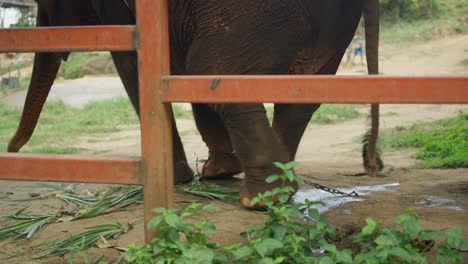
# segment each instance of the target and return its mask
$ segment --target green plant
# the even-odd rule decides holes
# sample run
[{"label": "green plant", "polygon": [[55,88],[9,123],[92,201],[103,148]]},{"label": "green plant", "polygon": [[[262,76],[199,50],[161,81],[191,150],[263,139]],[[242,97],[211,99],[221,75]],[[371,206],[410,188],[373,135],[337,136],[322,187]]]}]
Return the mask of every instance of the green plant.
[{"label": "green plant", "polygon": [[204,220],[194,224],[190,223],[184,223],[184,220],[191,219],[201,216],[203,213],[216,210],[212,205],[203,206],[200,204],[193,204],[183,210],[158,208],[154,210],[159,215],[153,218],[148,224],[150,228],[159,230],[160,234],[152,240],[153,247],[146,246],[131,245],[126,255],[129,262],[134,263],[191,263],[195,264],[200,263],[211,263],[216,259],[222,255],[212,250],[220,247],[217,244],[208,242],[207,232],[216,232],[214,224],[208,221]]},{"label": "green plant", "polygon": [[[280,181],[281,186],[257,196],[251,203],[265,203],[269,217],[262,225],[253,227],[247,232],[241,234],[247,241],[243,244],[220,246],[209,239],[206,232],[215,232],[216,228],[212,223],[205,220],[194,223],[185,223],[186,220],[200,217],[204,213],[214,210],[212,206],[203,207],[199,204],[193,204],[186,209],[154,209],[158,215],[150,221],[149,227],[160,231],[159,235],[152,240],[153,246],[145,246],[131,245],[125,256],[130,263],[156,263],[160,264],[203,263],[256,263],[267,264],[290,263],[300,264],[304,263],[331,264],[335,263],[352,264],[395,263],[428,263],[424,253],[432,248],[437,240],[444,238],[444,234],[430,230],[423,230],[418,216],[413,211],[408,211],[396,218],[395,228],[381,227],[379,223],[371,219],[367,219],[367,224],[355,238],[360,250],[339,249],[332,242],[338,238],[337,232],[329,223],[313,206],[316,202],[307,201],[302,204],[289,204],[288,202],[294,190],[286,185],[290,181],[302,181],[294,175],[292,169],[297,163],[292,162],[287,164],[274,163],[283,173],[268,177],[266,182]],[[448,232],[438,249],[437,260],[441,263],[461,263],[462,259],[458,250],[468,250],[468,241],[463,239],[463,230],[456,229]]]}]

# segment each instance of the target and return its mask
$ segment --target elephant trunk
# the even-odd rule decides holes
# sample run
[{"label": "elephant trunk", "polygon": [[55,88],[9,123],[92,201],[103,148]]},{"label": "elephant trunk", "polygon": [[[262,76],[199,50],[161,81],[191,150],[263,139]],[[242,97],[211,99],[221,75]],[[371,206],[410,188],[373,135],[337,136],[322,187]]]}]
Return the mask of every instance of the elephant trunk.
[{"label": "elephant trunk", "polygon": [[38,121],[41,112],[55,78],[60,66],[63,53],[36,53],[34,61],[33,72],[29,88],[27,94],[20,123],[15,135],[11,140],[8,146],[8,152],[18,152],[28,141],[32,135]]},{"label": "elephant trunk", "polygon": [[[377,75],[379,72],[378,56],[379,52],[379,21],[380,19],[379,0],[364,0],[363,12],[364,16],[365,24],[366,52],[367,66],[369,75]],[[379,159],[377,151],[377,144],[379,128],[379,104],[371,104],[371,127],[369,139],[367,146],[367,160],[368,162],[366,170],[371,176],[375,176],[378,169],[379,171],[383,167],[378,167],[378,163],[377,159]]]}]

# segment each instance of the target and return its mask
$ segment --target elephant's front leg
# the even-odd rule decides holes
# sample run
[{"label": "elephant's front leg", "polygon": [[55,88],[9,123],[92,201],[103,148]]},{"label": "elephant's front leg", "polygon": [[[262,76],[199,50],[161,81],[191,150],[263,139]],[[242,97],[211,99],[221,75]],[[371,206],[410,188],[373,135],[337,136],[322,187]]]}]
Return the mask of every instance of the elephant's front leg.
[{"label": "elephant's front leg", "polygon": [[221,119],[207,104],[192,104],[193,113],[197,127],[202,137],[202,138],[209,150],[209,156],[203,167],[202,174],[203,177],[212,179],[229,177],[242,172],[241,165],[236,155],[232,146],[232,143]]},{"label": "elephant's front leg", "polygon": [[[279,183],[266,184],[265,180],[269,175],[280,173],[279,169],[274,166],[273,162],[281,162],[285,163],[290,160],[288,151],[281,142],[270,126],[266,116],[265,110],[262,104],[220,104],[218,105],[210,105],[213,110],[220,116],[225,126],[246,176],[241,191],[241,204],[245,207],[249,208],[263,206],[261,205],[252,205],[251,202],[258,194],[279,186]],[[297,190],[297,183],[291,183],[292,187]]]}]

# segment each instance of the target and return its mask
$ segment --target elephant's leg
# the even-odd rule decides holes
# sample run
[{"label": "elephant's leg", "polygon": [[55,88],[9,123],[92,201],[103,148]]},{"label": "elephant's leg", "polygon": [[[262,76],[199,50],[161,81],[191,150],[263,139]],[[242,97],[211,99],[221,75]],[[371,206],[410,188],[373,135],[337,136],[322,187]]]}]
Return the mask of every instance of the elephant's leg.
[{"label": "elephant's leg", "polygon": [[[112,52],[112,57],[130,100],[139,117],[140,116],[139,99],[137,56],[136,52]],[[177,126],[173,114],[172,116],[172,126],[173,148],[174,172],[174,181],[176,184],[190,181],[193,177],[193,172],[188,164],[181,139],[177,129]]]},{"label": "elephant's leg", "polygon": [[[246,176],[241,191],[241,203],[244,207],[251,208],[251,202],[254,197],[261,193],[279,186],[281,183],[266,184],[265,179],[270,175],[281,172],[274,166],[273,162],[281,162],[285,163],[289,161],[289,155],[288,151],[270,127],[263,104],[223,104],[221,105],[211,105],[212,109],[220,116],[224,123]],[[296,183],[289,183],[296,191],[298,187]]]},{"label": "elephant's leg", "polygon": [[[288,149],[291,161],[295,159],[296,154],[301,138],[314,112],[319,108],[320,104],[275,104],[273,123],[273,128],[279,137]],[[298,61],[302,61],[301,63],[294,63],[290,69],[290,73],[313,74],[319,74],[326,75],[335,74],[338,68],[346,48],[344,45],[341,49],[333,51],[333,55],[331,55],[330,59],[324,62],[323,66],[317,69],[315,64],[305,65],[301,56],[313,58],[315,48],[304,49],[296,59]]]},{"label": "elephant's leg", "polygon": [[43,107],[60,66],[62,59],[62,53],[36,53],[35,56],[31,79],[24,106],[21,118],[20,123],[14,136],[11,140],[8,146],[8,152],[18,152],[30,139],[36,126]]},{"label": "elephant's leg", "polygon": [[229,177],[242,172],[241,165],[234,152],[231,141],[222,121],[218,115],[206,104],[192,104],[193,113],[197,127],[202,137],[202,138],[209,150],[209,157],[203,167],[202,176],[208,178],[212,178]]}]

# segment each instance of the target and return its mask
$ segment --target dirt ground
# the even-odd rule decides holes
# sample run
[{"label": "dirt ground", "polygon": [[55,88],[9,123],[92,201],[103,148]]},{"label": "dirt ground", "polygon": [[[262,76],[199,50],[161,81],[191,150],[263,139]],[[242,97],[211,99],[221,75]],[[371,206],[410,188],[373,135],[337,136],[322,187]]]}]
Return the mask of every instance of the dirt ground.
[{"label": "dirt ground", "polygon": [[[468,231],[468,169],[438,170],[416,170],[411,168],[416,161],[414,151],[403,151],[385,152],[383,158],[386,165],[386,176],[377,178],[344,176],[344,174],[362,172],[359,138],[367,127],[367,121],[364,117],[345,122],[331,125],[310,124],[305,134],[296,158],[300,165],[295,172],[314,182],[332,187],[353,187],[369,185],[400,183],[386,192],[376,192],[364,197],[364,201],[343,204],[325,214],[335,226],[362,224],[366,217],[370,217],[387,225],[391,225],[395,216],[410,208],[420,215],[424,228],[443,230],[460,227]],[[382,71],[387,75],[445,75],[449,74],[468,75],[468,67],[461,62],[468,58],[468,35],[419,44],[409,45],[382,45]],[[0,252],[16,253],[29,252],[38,244],[57,239],[64,239],[83,231],[86,227],[118,221],[122,223],[136,223],[133,229],[116,241],[108,241],[117,247],[124,247],[131,243],[143,243],[143,230],[141,206],[134,206],[126,210],[90,219],[52,224],[29,241],[0,243]],[[382,105],[382,128],[388,128],[409,125],[421,121],[428,121],[453,116],[460,110],[468,110],[468,106],[458,105]],[[239,233],[247,230],[250,226],[261,223],[265,216],[259,213],[244,210],[238,206],[219,202],[211,202],[220,208],[219,212],[210,215],[209,219],[217,225],[218,231],[213,237],[222,244],[233,243],[241,241]],[[89,138],[82,138],[77,144],[86,154],[109,155],[139,155],[139,132],[137,127],[131,127],[126,131]],[[43,188],[35,182],[24,182],[4,181],[0,187],[0,216],[5,216],[25,207],[34,212],[53,212],[61,206],[59,202],[14,202],[10,199],[27,198],[29,193],[38,192]],[[206,157],[207,151],[196,130],[193,120],[178,120],[178,124],[189,160]],[[64,263],[66,258],[57,258],[44,260],[33,260],[29,253],[10,260],[0,260],[0,263]],[[118,249],[94,249],[89,251],[91,256],[105,255],[107,261],[115,260],[118,255]],[[205,202],[209,201],[179,193],[176,196],[176,205],[182,205],[198,200]],[[360,74],[366,70],[362,65],[340,68],[340,74]],[[103,186],[83,185],[79,188],[88,189],[103,188]],[[234,186],[239,185],[239,179],[222,183]],[[359,106],[360,111],[367,112],[368,106]],[[302,190],[310,187],[302,185]]]}]

